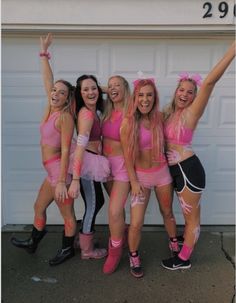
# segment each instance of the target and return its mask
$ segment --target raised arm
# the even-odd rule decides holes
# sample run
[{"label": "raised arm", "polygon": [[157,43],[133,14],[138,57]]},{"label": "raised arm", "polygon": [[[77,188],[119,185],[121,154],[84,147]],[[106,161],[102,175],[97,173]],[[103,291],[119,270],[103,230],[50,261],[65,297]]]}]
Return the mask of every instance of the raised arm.
[{"label": "raised arm", "polygon": [[78,118],[78,127],[77,125],[78,131],[77,144],[76,149],[74,154],[73,171],[73,179],[68,193],[72,198],[76,198],[79,196],[80,188],[80,182],[79,184],[80,179],[83,157],[84,153],[89,141],[89,137],[92,127],[94,121],[94,117],[93,113],[85,108],[82,108],[79,113]]},{"label": "raised arm", "polygon": [[220,78],[221,78],[225,71],[233,60],[235,56],[236,49],[236,45],[235,42],[234,42],[227,51],[217,64],[214,67],[210,72],[203,82],[200,89],[198,94],[194,101],[189,108],[194,116],[195,116],[198,120],[202,115],[208,102],[210,96],[215,85]]},{"label": "raised arm", "polygon": [[50,52],[49,54],[48,49],[52,42],[52,36],[50,33],[45,37],[40,37],[40,41],[41,49],[40,54],[42,66],[42,73],[45,90],[49,101],[51,97],[51,92],[53,85],[54,81],[53,77],[53,73],[49,62],[50,56]]}]

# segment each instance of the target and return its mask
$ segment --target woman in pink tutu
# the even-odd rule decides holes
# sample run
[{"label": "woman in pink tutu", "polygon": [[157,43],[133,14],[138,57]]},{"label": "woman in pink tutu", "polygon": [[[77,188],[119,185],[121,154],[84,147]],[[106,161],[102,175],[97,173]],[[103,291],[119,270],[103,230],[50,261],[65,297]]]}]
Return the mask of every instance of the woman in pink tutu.
[{"label": "woman in pink tutu", "polygon": [[[110,168],[108,160],[103,156],[101,154],[101,129],[100,116],[103,110],[103,101],[101,88],[99,86],[95,77],[91,75],[83,75],[77,79],[75,92],[77,121],[77,133],[78,133],[76,149],[74,153],[73,174],[73,178],[68,193],[73,198],[78,198],[80,192],[84,201],[85,209],[80,231],[78,236],[82,259],[99,259],[105,257],[107,254],[107,250],[102,248],[99,249],[94,247],[94,228],[96,216],[99,211],[102,207],[104,203],[104,199],[101,182],[105,182],[110,174]],[[77,245],[77,238],[74,245]]]}]

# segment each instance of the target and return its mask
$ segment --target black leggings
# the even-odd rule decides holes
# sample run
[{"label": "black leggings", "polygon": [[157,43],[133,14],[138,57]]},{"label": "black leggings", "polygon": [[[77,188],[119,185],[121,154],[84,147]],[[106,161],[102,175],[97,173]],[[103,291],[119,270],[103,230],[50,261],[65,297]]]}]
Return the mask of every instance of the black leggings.
[{"label": "black leggings", "polygon": [[102,207],[104,203],[104,197],[101,184],[102,183],[91,180],[87,180],[82,178],[80,180],[81,191],[81,195],[84,201],[85,209],[85,211],[81,225],[81,232],[86,234],[94,231],[94,227],[96,216],[99,211]]}]

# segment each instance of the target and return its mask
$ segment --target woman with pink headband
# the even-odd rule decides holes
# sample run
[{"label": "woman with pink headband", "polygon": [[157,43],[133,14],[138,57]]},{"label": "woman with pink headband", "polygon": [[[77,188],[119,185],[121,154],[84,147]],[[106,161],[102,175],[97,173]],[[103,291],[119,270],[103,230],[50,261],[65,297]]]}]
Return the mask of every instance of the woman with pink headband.
[{"label": "woman with pink headband", "polygon": [[74,131],[74,116],[73,105],[74,87],[68,82],[64,80],[58,80],[53,84],[53,74],[49,62],[50,56],[48,49],[52,42],[52,37],[50,33],[45,38],[41,37],[41,50],[40,55],[42,66],[43,79],[48,101],[46,109],[40,126],[41,140],[41,149],[43,164],[48,175],[41,186],[34,207],[34,220],[32,233],[30,238],[26,240],[19,240],[15,238],[11,239],[12,244],[20,248],[24,248],[27,252],[31,254],[35,252],[39,243],[46,233],[45,227],[46,223],[46,210],[54,199],[64,220],[64,228],[62,244],[62,248],[53,259],[49,260],[49,265],[57,265],[74,256],[74,237],[76,229],[76,221],[74,211],[74,199],[69,197],[67,192],[67,188],[71,181],[72,177],[68,172],[70,162],[72,136]]},{"label": "woman with pink headband", "polygon": [[[179,82],[174,95],[173,101],[164,111],[164,118],[165,122],[164,131],[167,148],[167,156],[170,169],[174,184],[174,188],[180,203],[185,221],[184,240],[182,248],[178,254],[171,258],[162,261],[162,267],[170,270],[185,269],[191,268],[190,257],[199,237],[200,231],[200,201],[203,189],[205,188],[205,173],[200,161],[192,149],[191,145],[193,134],[198,122],[202,115],[208,103],[208,101],[215,85],[222,76],[227,68],[235,57],[235,42],[228,50],[223,57],[210,72],[201,85],[200,80],[200,75],[195,75],[191,76],[186,73],[181,74]],[[197,86],[200,85],[199,93],[197,95]]]},{"label": "woman with pink headband", "polygon": [[103,272],[106,274],[110,274],[115,271],[120,261],[126,240],[125,236],[127,229],[125,222],[124,209],[130,188],[128,175],[126,170],[122,148],[120,140],[120,126],[126,110],[128,100],[130,95],[129,84],[122,76],[113,76],[109,78],[107,91],[108,97],[102,124],[103,146],[103,153],[109,160],[111,167],[111,180],[104,185],[110,197],[108,214],[109,220],[110,237],[108,247],[108,255],[103,268]]},{"label": "woman with pink headband", "polygon": [[145,212],[150,198],[151,188],[154,188],[166,229],[170,239],[170,249],[173,251],[178,251],[178,244],[176,236],[176,225],[172,210],[172,180],[164,153],[164,140],[162,124],[162,116],[159,110],[159,99],[157,90],[153,79],[141,79],[134,82],[135,87],[132,98],[129,104],[128,111],[126,117],[123,121],[121,129],[121,140],[125,158],[125,163],[127,168],[130,181],[132,194],[131,201],[131,206],[130,223],[128,237],[129,250],[130,272],[135,277],[140,279],[143,275],[143,271],[138,250],[141,238],[141,231],[144,221]]}]

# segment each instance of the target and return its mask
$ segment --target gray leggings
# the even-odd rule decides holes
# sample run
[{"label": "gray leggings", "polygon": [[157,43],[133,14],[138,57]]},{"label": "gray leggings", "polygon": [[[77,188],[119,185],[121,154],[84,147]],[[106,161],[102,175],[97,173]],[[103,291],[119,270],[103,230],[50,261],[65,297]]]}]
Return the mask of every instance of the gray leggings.
[{"label": "gray leggings", "polygon": [[102,183],[91,180],[87,180],[82,178],[80,179],[81,193],[82,197],[84,201],[85,208],[85,212],[83,218],[81,226],[81,232],[87,234],[85,233],[90,233],[94,231],[94,227],[96,216],[99,211],[102,207],[104,203],[104,197],[101,184]]}]

